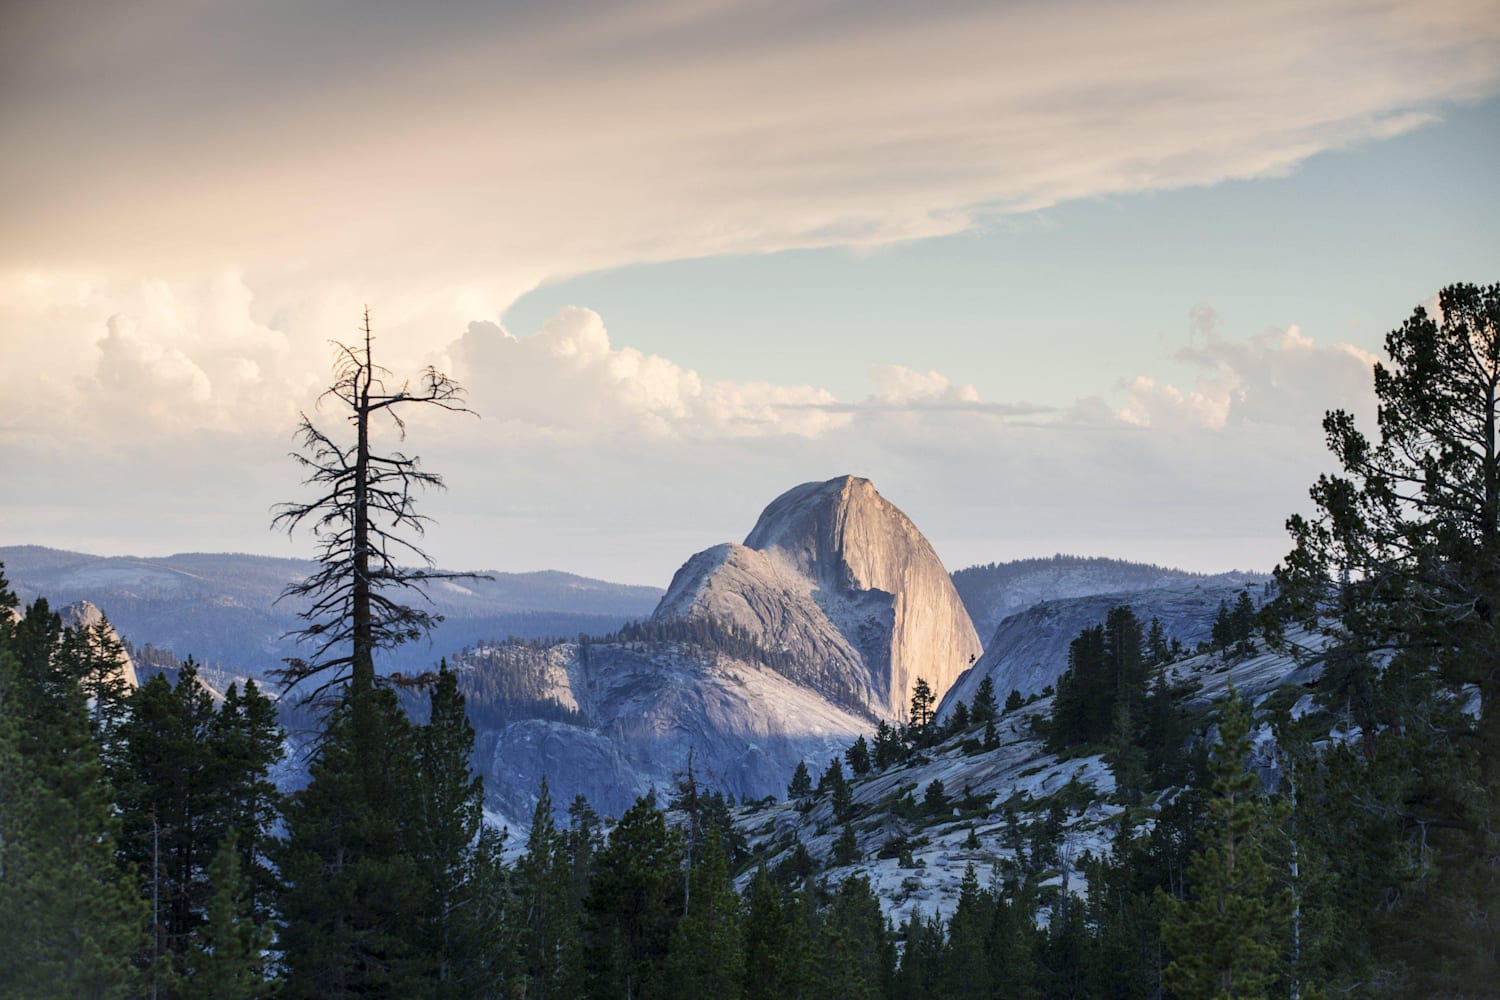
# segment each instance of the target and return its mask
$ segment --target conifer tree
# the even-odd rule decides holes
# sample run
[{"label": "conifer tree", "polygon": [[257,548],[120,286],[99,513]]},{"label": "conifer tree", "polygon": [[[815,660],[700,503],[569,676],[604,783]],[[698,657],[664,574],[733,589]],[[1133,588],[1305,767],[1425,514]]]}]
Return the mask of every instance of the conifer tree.
[{"label": "conifer tree", "polygon": [[377,992],[401,996],[418,990],[431,973],[418,944],[426,887],[409,841],[416,773],[414,735],[391,690],[377,688],[370,696],[363,739],[356,735],[349,698],[332,710],[322,742],[309,766],[310,783],[289,800],[285,821],[287,836],[276,853],[284,884],[278,901],[284,924],[281,937],[285,968],[283,994],[289,997],[352,997]]},{"label": "conifer tree", "polygon": [[232,834],[240,854],[239,868],[247,883],[247,898],[255,921],[265,925],[270,919],[277,879],[268,857],[272,840],[272,830],[282,811],[283,797],[270,775],[285,756],[284,733],[278,721],[276,705],[251,678],[241,687],[231,684],[210,727],[220,793],[219,804],[225,812],[223,823]]},{"label": "conifer tree", "polygon": [[232,830],[222,841],[206,874],[213,893],[209,897],[205,925],[194,937],[184,961],[189,973],[181,982],[180,995],[186,1000],[252,1000],[269,995],[270,987],[266,977],[267,951],[271,944],[270,928],[256,921],[250,901],[250,883],[240,868],[240,852]]},{"label": "conifer tree", "polygon": [[1245,766],[1251,748],[1249,710],[1233,691],[1221,715],[1219,739],[1212,765],[1213,795],[1208,804],[1208,826],[1204,848],[1192,857],[1187,873],[1188,901],[1161,892],[1158,897],[1166,913],[1161,932],[1173,956],[1163,975],[1167,987],[1182,997],[1265,997],[1277,979],[1290,912],[1290,896],[1272,875],[1266,857],[1273,828],[1271,807],[1259,789],[1259,778]]},{"label": "conifer tree", "polygon": [[930,687],[924,678],[918,677],[915,683],[911,700],[909,725],[913,736],[913,744],[920,746],[925,745],[930,735],[936,704],[936,700]]},{"label": "conifer tree", "polygon": [[[1500,315],[1500,285],[1456,284],[1440,290],[1436,311],[1420,307],[1384,341],[1388,360],[1374,366],[1378,438],[1366,437],[1349,412],[1329,411],[1322,426],[1340,470],[1320,478],[1310,492],[1316,511],[1287,521],[1295,546],[1275,572],[1285,615],[1323,633],[1333,652],[1330,672],[1359,728],[1363,762],[1349,762],[1334,748],[1344,785],[1333,798],[1363,803],[1352,827],[1371,855],[1353,862],[1341,893],[1363,893],[1353,872],[1375,872],[1384,908],[1407,933],[1380,937],[1375,973],[1386,980],[1410,979],[1413,990],[1437,995],[1476,992],[1500,975],[1500,899],[1500,793],[1500,614]],[[1452,713],[1477,688],[1477,718]],[[1421,859],[1416,866],[1381,864],[1382,855]]]},{"label": "conifer tree", "polygon": [[954,706],[947,727],[948,731],[955,734],[962,733],[968,729],[971,719],[968,705],[960,699]]},{"label": "conifer tree", "polygon": [[146,944],[147,914],[133,873],[115,857],[119,829],[112,788],[101,759],[81,681],[88,666],[75,655],[81,646],[42,599],[34,602],[19,622],[13,620],[16,599],[0,572],[0,941],[0,994],[21,997],[127,997],[133,994],[136,977],[130,959]]},{"label": "conifer tree", "polygon": [[563,839],[556,827],[549,787],[543,778],[525,852],[517,861],[514,877],[514,905],[508,925],[518,939],[518,983],[532,998],[566,998],[578,988],[577,976],[582,957],[577,914],[569,895],[569,881]]},{"label": "conifer tree", "polygon": [[682,915],[685,895],[682,876],[683,846],[680,836],[669,829],[653,795],[647,794],[628,809],[611,832],[608,843],[598,857],[586,904],[586,963],[591,994],[605,996],[646,996],[660,988],[661,972],[668,951],[671,934]]},{"label": "conifer tree", "polygon": [[745,984],[745,954],[740,922],[740,900],[730,879],[720,836],[714,831],[705,841],[703,854],[690,873],[692,905],[673,931],[663,974],[663,996],[683,1000],[711,997],[717,1000],[741,1000]]},{"label": "conifer tree", "polygon": [[790,995],[785,953],[788,931],[780,891],[763,865],[755,873],[748,889],[743,928],[743,940],[746,1000],[775,1000]]},{"label": "conifer tree", "polygon": [[945,994],[958,1000],[981,1000],[990,996],[990,972],[986,944],[993,918],[993,898],[979,887],[977,874],[971,861],[967,866],[960,887],[958,904],[948,928],[948,954],[941,973]]},{"label": "conifer tree", "polygon": [[795,800],[804,798],[812,794],[813,790],[812,780],[805,761],[799,761],[787,790],[788,800]]},{"label": "conifer tree", "polygon": [[425,889],[425,909],[421,916],[420,947],[430,967],[432,997],[469,996],[474,986],[468,968],[476,953],[488,945],[475,925],[476,905],[473,869],[475,848],[481,822],[483,783],[469,765],[475,737],[455,675],[442,660],[437,680],[431,690],[429,721],[416,732],[417,774],[410,848]]},{"label": "conifer tree", "polygon": [[[414,491],[443,485],[440,476],[421,469],[418,459],[397,451],[382,454],[375,446],[376,418],[387,417],[401,438],[406,434],[401,412],[415,405],[468,413],[461,386],[430,366],[416,391],[407,382],[392,390],[384,380],[391,373],[373,360],[373,335],[366,309],[359,343],[337,343],[334,381],[322,398],[336,400],[354,431],[354,442],[342,444],[303,414],[298,431],[305,453],[292,456],[307,473],[307,483],[323,491],[311,502],[281,504],[273,524],[290,532],[307,523],[320,542],[320,567],[310,578],[288,587],[283,596],[310,601],[299,614],[310,624],[298,634],[313,647],[309,657],[290,660],[281,675],[288,686],[302,685],[300,693],[309,700],[347,684],[358,731],[367,693],[375,685],[375,652],[424,635],[438,619],[432,613],[399,602],[395,596],[420,590],[425,581],[454,576],[433,571],[429,558],[405,535],[422,535],[428,519],[415,512]],[[411,568],[398,563],[398,554],[424,562],[428,568]]]},{"label": "conifer tree", "polygon": [[894,947],[888,936],[878,902],[867,879],[863,875],[846,878],[840,883],[822,924],[818,947],[823,959],[820,965],[816,996],[848,998],[852,1000],[876,1000],[889,990],[895,967]]},{"label": "conifer tree", "polygon": [[978,725],[989,721],[997,716],[997,705],[992,677],[986,675],[981,680],[976,690],[970,710],[970,717],[973,724]]},{"label": "conifer tree", "polygon": [[845,751],[845,757],[853,774],[857,776],[861,776],[869,774],[872,768],[869,747],[864,735],[860,735],[852,745]]},{"label": "conifer tree", "polygon": [[120,730],[123,746],[119,755],[124,827],[121,854],[135,867],[152,908],[153,945],[145,959],[155,993],[174,996],[172,982],[186,975],[188,953],[203,922],[213,890],[205,874],[228,830],[223,760],[212,730],[215,714],[212,697],[199,681],[191,660],[182,669],[174,686],[158,673],[135,691],[129,702],[130,712]]}]

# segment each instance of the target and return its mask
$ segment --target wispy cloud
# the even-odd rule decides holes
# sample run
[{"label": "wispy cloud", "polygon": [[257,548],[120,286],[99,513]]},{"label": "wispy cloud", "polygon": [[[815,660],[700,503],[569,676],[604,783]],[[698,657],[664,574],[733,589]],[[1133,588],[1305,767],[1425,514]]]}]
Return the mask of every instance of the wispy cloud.
[{"label": "wispy cloud", "polygon": [[1290,2],[1225,5],[1158,0],[1130,3],[864,5],[652,2],[431,7],[355,4],[211,6],[170,1],[70,18],[11,4],[0,27],[0,56],[10,100],[0,116],[8,154],[0,164],[0,215],[7,221],[5,263],[174,275],[208,262],[290,279],[307,271],[371,278],[399,273],[408,284],[483,285],[502,301],[543,278],[629,262],[818,245],[872,245],[968,229],[994,215],[1081,198],[1283,173],[1317,152],[1414,128],[1451,103],[1492,93],[1500,79],[1500,20],[1485,0]]}]

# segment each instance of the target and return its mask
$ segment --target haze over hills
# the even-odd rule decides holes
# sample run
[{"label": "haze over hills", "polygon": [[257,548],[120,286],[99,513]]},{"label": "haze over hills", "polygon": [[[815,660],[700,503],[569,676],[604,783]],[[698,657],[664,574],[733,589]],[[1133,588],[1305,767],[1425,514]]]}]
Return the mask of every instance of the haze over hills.
[{"label": "haze over hills", "polygon": [[[309,576],[316,564],[309,561],[238,554],[187,553],[164,557],[103,557],[34,546],[0,547],[0,562],[23,604],[41,595],[55,608],[85,599],[100,607],[122,636],[138,646],[149,644],[247,675],[260,675],[297,651],[286,634],[300,626],[295,602],[276,602],[286,584]],[[428,642],[412,643],[386,654],[382,669],[426,669],[451,650],[500,637],[543,638],[609,631],[649,613],[662,593],[656,588],[616,584],[554,571],[486,574],[493,578],[437,582],[428,589],[432,604],[445,617]]]}]

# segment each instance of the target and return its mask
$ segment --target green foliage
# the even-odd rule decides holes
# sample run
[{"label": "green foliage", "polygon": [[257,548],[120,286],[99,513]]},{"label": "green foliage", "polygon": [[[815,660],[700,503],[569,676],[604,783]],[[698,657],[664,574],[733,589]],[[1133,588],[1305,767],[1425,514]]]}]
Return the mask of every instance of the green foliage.
[{"label": "green foliage", "polygon": [[873,768],[868,744],[864,736],[860,735],[852,745],[846,750],[845,757],[853,774],[857,776],[863,776],[869,774]]},{"label": "green foliage", "polygon": [[1019,690],[1013,688],[1005,701],[1004,708],[1005,713],[1011,713],[1023,707],[1025,703],[1023,698]]},{"label": "green foliage", "polygon": [[250,897],[250,881],[240,867],[240,852],[232,830],[223,840],[208,869],[208,882],[212,890],[203,929],[195,937],[186,956],[187,976],[182,980],[180,994],[186,1000],[251,1000],[268,994],[266,953],[271,944],[270,927],[255,921]]},{"label": "green foliage", "polygon": [[789,800],[795,800],[805,798],[813,793],[813,785],[809,770],[805,761],[799,761],[787,790],[787,796]]},{"label": "green foliage", "polygon": [[[1298,822],[1321,877],[1310,882],[1311,957],[1333,988],[1374,981],[1387,991],[1423,995],[1479,995],[1500,975],[1500,876],[1494,863],[1500,849],[1500,662],[1500,410],[1500,285],[1458,284],[1440,290],[1436,316],[1420,307],[1384,341],[1389,361],[1374,366],[1379,439],[1366,438],[1346,411],[1330,411],[1322,424],[1340,471],[1320,477],[1310,492],[1316,511],[1287,521],[1294,547],[1276,571],[1281,616],[1321,631],[1329,642],[1323,703],[1358,737],[1356,745],[1305,750]],[[1456,710],[1477,689],[1477,717]]]},{"label": "green foliage", "polygon": [[682,916],[686,893],[683,881],[683,846],[681,837],[667,828],[664,814],[648,794],[626,811],[612,832],[607,846],[598,855],[585,906],[586,913],[585,958],[590,992],[595,995],[643,996],[660,988],[662,972],[673,930]]},{"label": "green foliage", "polygon": [[64,628],[43,599],[33,603],[19,623],[10,620],[16,601],[0,573],[0,941],[0,994],[22,997],[81,996],[108,998],[131,996],[136,980],[130,959],[145,946],[148,915],[133,872],[113,853],[119,829],[112,786],[104,765],[82,682],[93,667],[87,638]]},{"label": "green foliage", "polygon": [[834,843],[830,856],[830,863],[835,866],[845,866],[858,863],[861,859],[856,836],[851,824],[846,821],[840,835]]},{"label": "green foliage", "polygon": [[873,762],[875,769],[882,771],[905,760],[908,753],[897,730],[882,719],[877,725],[873,750]]},{"label": "green foliage", "polygon": [[408,840],[416,777],[414,733],[389,689],[375,690],[362,723],[368,729],[360,734],[348,698],[330,714],[322,743],[309,768],[311,783],[291,798],[286,811],[286,839],[276,854],[284,882],[280,900],[285,971],[284,993],[291,997],[355,996],[372,991],[411,992],[429,971],[417,943],[426,887]]},{"label": "green foliage", "polygon": [[916,746],[925,746],[932,735],[932,731],[936,706],[936,699],[925,679],[918,677],[915,683],[911,700],[908,728],[910,741]]},{"label": "green foliage", "polygon": [[997,709],[992,677],[984,676],[978,686],[970,710],[970,720],[975,725],[984,724],[994,719],[997,715]]},{"label": "green foliage", "polygon": [[1166,911],[1161,933],[1173,957],[1163,975],[1164,984],[1177,995],[1193,997],[1268,997],[1278,979],[1283,952],[1287,947],[1292,898],[1272,872],[1268,861],[1276,814],[1259,789],[1259,779],[1245,764],[1251,748],[1249,710],[1233,691],[1221,717],[1219,741],[1212,766],[1213,795],[1209,802],[1204,847],[1192,857],[1187,874],[1188,900],[1182,900],[1160,891],[1157,899]]},{"label": "green foliage", "polygon": [[720,836],[707,837],[704,854],[693,867],[689,877],[689,907],[672,933],[671,943],[663,973],[663,996],[683,1000],[711,997],[721,1000],[738,1000],[744,995],[746,972],[744,940],[741,927],[741,903],[730,879]]},{"label": "green foliage", "polygon": [[958,734],[968,730],[970,723],[970,713],[968,705],[961,700],[956,703],[946,726],[948,734]]},{"label": "green foliage", "polygon": [[946,809],[949,803],[949,799],[941,779],[934,778],[928,785],[924,791],[922,803],[924,809],[930,813],[936,813]]},{"label": "green foliage", "polygon": [[1121,705],[1130,718],[1138,718],[1147,678],[1141,625],[1129,606],[1120,606],[1111,610],[1103,624],[1085,629],[1070,643],[1068,668],[1059,680],[1048,732],[1048,746],[1055,752],[1075,745],[1103,743],[1109,738]]}]

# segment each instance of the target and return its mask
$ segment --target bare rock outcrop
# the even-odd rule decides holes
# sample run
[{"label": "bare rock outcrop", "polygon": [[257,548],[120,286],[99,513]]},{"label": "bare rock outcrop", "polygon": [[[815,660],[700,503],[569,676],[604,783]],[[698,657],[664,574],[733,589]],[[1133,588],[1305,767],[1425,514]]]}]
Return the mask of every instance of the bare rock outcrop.
[{"label": "bare rock outcrop", "polygon": [[78,601],[63,608],[59,613],[62,623],[66,627],[81,631],[104,626],[106,636],[119,650],[119,671],[121,677],[129,688],[133,689],[139,686],[138,676],[134,663],[125,649],[120,636],[98,607],[88,601]]},{"label": "bare rock outcrop", "polygon": [[657,621],[706,617],[733,623],[783,658],[782,672],[832,698],[888,718],[903,717],[918,678],[923,678],[939,698],[982,651],[979,639],[942,563],[915,525],[865,479],[846,475],[826,482],[802,484],[781,495],[767,507],[742,545],[721,545],[694,555],[678,572],[652,618]]}]

